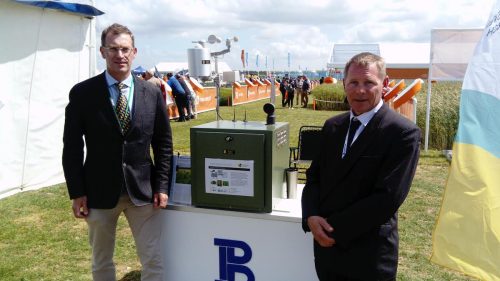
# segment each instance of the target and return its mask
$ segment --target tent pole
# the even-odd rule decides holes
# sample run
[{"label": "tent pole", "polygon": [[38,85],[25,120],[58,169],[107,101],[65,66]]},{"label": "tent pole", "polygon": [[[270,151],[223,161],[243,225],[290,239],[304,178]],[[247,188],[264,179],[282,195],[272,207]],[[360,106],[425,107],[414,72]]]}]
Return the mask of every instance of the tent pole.
[{"label": "tent pole", "polygon": [[428,150],[429,133],[430,115],[430,104],[431,98],[432,80],[433,56],[434,56],[433,51],[433,45],[434,29],[431,29],[431,33],[429,61],[428,78],[427,76],[428,87],[427,92],[426,109],[425,130],[424,147],[424,151],[427,152]]},{"label": "tent pole", "polygon": [[431,93],[432,83],[430,77],[430,73],[431,71],[429,69],[428,88],[427,92],[426,109],[426,114],[425,133],[425,138],[424,147],[426,153],[428,151],[429,133],[430,115],[430,111]]}]

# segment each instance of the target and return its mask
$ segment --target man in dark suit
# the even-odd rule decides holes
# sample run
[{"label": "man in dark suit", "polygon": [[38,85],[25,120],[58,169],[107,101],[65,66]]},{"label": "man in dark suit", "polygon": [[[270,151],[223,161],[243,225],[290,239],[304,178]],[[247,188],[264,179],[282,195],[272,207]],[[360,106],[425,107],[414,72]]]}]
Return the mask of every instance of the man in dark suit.
[{"label": "man in dark suit", "polygon": [[419,154],[420,131],[417,126],[383,104],[381,97],[387,82],[384,60],[379,56],[369,53],[362,53],[353,57],[346,65],[344,73],[344,89],[352,111],[331,118],[325,122],[322,132],[321,151],[307,172],[307,181],[302,196],[303,227],[304,231],[311,231],[314,238],[314,250],[316,271],[320,281],[347,280],[395,280],[397,271],[398,249],[397,211],[407,196],[417,165]]},{"label": "man in dark suit", "polygon": [[[163,221],[161,208],[167,207],[170,163],[172,152],[171,130],[165,104],[159,88],[150,83],[135,78],[131,73],[131,66],[137,52],[132,32],[126,26],[114,24],[102,31],[100,53],[106,61],[107,68],[104,73],[75,85],[70,91],[64,130],[63,166],[70,198],[73,200],[73,212],[75,217],[85,219],[89,228],[89,239],[92,250],[92,272],[94,280],[116,280],[113,260],[116,226],[119,215],[123,212],[129,222],[142,266],[141,280],[162,280],[163,269],[159,244]],[[154,154],[154,164],[150,155],[151,146]]]}]

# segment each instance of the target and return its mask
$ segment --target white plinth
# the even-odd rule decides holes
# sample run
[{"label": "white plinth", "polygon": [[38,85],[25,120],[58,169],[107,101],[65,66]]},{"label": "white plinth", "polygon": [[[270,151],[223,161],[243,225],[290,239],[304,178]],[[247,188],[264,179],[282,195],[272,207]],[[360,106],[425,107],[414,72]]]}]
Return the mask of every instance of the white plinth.
[{"label": "white plinth", "polygon": [[191,206],[171,205],[165,212],[166,223],[163,235],[162,245],[166,272],[165,281],[205,281],[210,280],[217,281],[221,280],[234,281],[247,280],[270,281],[313,281],[317,280],[314,267],[313,246],[313,241],[310,233],[305,234],[301,228],[300,199],[284,200],[277,209],[271,213],[251,213],[199,208]]}]

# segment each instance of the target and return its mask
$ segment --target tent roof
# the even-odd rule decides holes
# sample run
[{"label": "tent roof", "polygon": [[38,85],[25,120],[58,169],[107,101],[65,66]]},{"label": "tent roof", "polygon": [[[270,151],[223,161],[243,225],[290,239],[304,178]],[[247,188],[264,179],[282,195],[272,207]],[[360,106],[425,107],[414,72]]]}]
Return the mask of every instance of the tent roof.
[{"label": "tent roof", "polygon": [[142,67],[143,66],[139,66],[135,68],[131,71],[136,74],[141,74],[147,71],[148,70]]},{"label": "tent roof", "polygon": [[188,63],[186,62],[161,62],[155,65],[159,72],[169,72],[176,73],[183,70],[188,69]]},{"label": "tent roof", "polygon": [[426,43],[382,43],[380,44],[335,44],[333,48],[331,57],[328,63],[328,68],[343,68],[349,59],[356,54],[363,52],[370,52],[382,56],[385,60],[388,68],[429,68],[430,44]]},{"label": "tent roof", "polygon": [[[86,3],[73,3],[75,2],[79,2],[75,0],[71,3],[62,1],[37,1],[17,0],[13,0],[16,2],[22,4],[34,6],[42,8],[54,9],[86,16],[99,16],[105,13],[92,6]],[[79,1],[81,2],[90,2],[88,1]]]},{"label": "tent roof", "polygon": [[331,57],[329,63],[337,65],[333,67],[343,67],[347,62],[351,58],[355,55],[362,52],[369,52],[380,56],[380,51],[379,44],[335,44],[333,48]]},{"label": "tent roof", "polygon": [[[160,72],[170,72],[175,73],[183,70],[187,70],[188,68],[188,62],[161,62],[156,65],[157,70]],[[218,69],[219,73],[222,73],[228,71],[232,71],[232,70],[226,62],[220,61],[218,63]],[[213,63],[211,64],[212,70],[214,70],[214,66]]]}]

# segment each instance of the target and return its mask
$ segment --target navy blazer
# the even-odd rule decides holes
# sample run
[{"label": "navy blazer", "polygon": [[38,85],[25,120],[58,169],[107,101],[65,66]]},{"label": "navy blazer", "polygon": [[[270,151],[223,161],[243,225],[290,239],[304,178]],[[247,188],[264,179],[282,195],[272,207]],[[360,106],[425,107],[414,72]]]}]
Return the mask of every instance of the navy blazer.
[{"label": "navy blazer", "polygon": [[[171,130],[166,106],[161,94],[160,88],[134,77],[134,93],[131,126],[127,133],[123,135],[111,101],[105,76],[104,73],[79,83],[72,88],[69,94],[69,103],[66,108],[66,115],[63,139],[63,167],[69,193],[71,199],[87,195],[87,203],[89,208],[97,208],[108,209],[115,207],[125,185],[134,204],[141,205],[151,203],[155,192],[168,192],[169,176],[172,152]],[[154,164],[151,157],[151,146],[153,148]],[[84,158],[84,146],[86,151]]]},{"label": "navy blazer", "polygon": [[303,229],[308,232],[307,217],[315,215],[325,217],[334,229],[332,236],[337,243],[332,247],[324,248],[315,242],[315,257],[331,260],[331,266],[339,274],[363,280],[383,280],[395,278],[397,270],[398,252],[397,210],[406,198],[415,172],[419,156],[420,130],[416,125],[389,108],[384,104],[352,145],[348,154],[342,159],[342,151],[349,124],[349,112],[338,115],[326,121],[322,130],[321,151],[311,165],[307,172],[307,182],[304,188],[302,197]]}]

